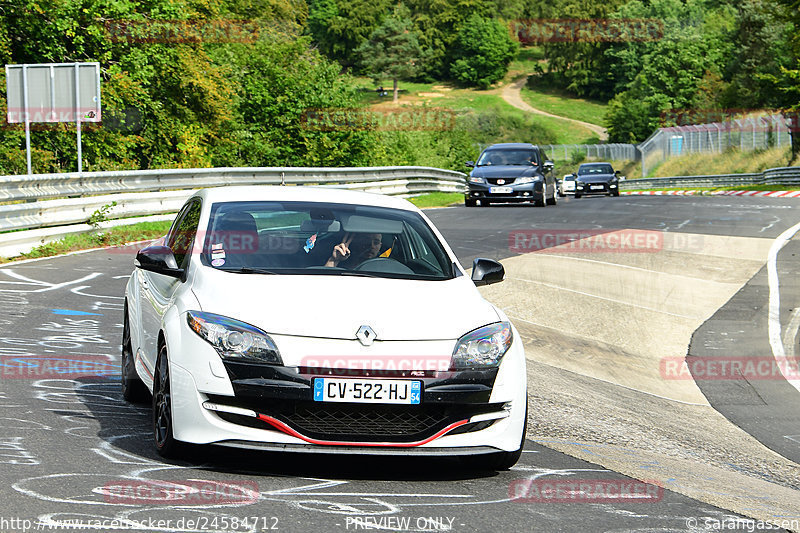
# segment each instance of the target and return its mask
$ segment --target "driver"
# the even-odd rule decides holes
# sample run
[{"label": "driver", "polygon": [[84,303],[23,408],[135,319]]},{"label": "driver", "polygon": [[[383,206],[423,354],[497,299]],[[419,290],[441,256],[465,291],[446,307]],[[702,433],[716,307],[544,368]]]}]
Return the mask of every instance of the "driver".
[{"label": "driver", "polygon": [[382,234],[378,233],[366,234],[355,234],[347,233],[341,243],[335,246],[329,259],[324,265],[328,267],[338,267],[353,268],[368,259],[374,258],[379,256],[382,245]]}]

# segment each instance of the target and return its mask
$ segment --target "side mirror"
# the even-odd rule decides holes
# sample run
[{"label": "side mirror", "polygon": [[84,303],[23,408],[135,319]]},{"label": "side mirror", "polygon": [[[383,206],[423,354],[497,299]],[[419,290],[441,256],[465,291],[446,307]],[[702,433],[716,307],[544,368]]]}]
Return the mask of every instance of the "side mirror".
[{"label": "side mirror", "polygon": [[543,163],[543,167],[545,171],[551,171],[553,170],[555,166],[553,162],[548,160]]},{"label": "side mirror", "polygon": [[487,285],[503,281],[505,272],[503,265],[496,261],[484,258],[476,258],[473,263],[473,267],[471,279],[476,286]]},{"label": "side mirror", "polygon": [[613,172],[615,173],[614,174],[617,176],[621,173],[619,172],[621,171],[617,170]]},{"label": "side mirror", "polygon": [[467,161],[465,164],[466,167],[470,168],[474,168],[475,164],[475,162],[473,161]]},{"label": "side mirror", "polygon": [[184,270],[178,267],[177,262],[171,249],[166,246],[150,246],[143,249],[138,252],[134,261],[135,266],[141,269],[172,277],[182,279],[184,275]]}]

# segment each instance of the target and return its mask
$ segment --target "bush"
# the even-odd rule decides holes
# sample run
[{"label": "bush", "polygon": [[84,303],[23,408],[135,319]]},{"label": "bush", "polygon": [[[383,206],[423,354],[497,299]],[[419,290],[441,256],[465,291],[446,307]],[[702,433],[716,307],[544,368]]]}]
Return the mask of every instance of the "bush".
[{"label": "bush", "polygon": [[450,74],[457,81],[462,84],[486,89],[492,84],[502,79],[508,71],[508,66],[517,53],[518,44],[512,40],[506,27],[496,20],[484,18],[476,14],[472,14],[457,35],[450,65]]}]

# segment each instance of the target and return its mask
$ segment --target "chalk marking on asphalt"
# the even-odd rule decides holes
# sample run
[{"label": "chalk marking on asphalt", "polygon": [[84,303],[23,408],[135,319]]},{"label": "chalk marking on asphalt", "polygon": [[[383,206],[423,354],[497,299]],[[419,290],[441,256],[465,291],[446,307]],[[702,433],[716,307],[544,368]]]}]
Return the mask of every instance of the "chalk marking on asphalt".
[{"label": "chalk marking on asphalt", "polygon": [[15,292],[34,293],[45,292],[62,288],[71,285],[93,279],[102,275],[101,273],[96,272],[75,280],[55,284],[44,281],[35,280],[14,272],[11,268],[2,269],[2,272],[11,277],[26,283],[42,287],[44,287],[36,290],[16,291],[8,291],[11,292]]},{"label": "chalk marking on asphalt", "polygon": [[507,279],[542,285],[552,288],[603,300],[621,304],[636,308],[650,311],[686,319],[697,319],[701,317],[682,315],[669,312],[659,309],[635,304],[621,300],[599,296],[592,294],[547,283],[538,281],[520,278],[508,277]]},{"label": "chalk marking on asphalt", "polygon": [[783,247],[800,229],[800,222],[786,230],[777,237],[770,248],[767,262],[769,293],[768,322],[768,336],[773,355],[776,360],[779,369],[788,383],[800,392],[800,379],[787,377],[781,362],[786,358],[780,320],[780,298],[779,277],[777,271],[777,255]]}]

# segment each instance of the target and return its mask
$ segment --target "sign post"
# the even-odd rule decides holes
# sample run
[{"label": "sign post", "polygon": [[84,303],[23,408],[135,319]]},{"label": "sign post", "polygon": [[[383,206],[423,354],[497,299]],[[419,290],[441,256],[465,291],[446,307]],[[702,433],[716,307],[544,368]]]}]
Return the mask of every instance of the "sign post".
[{"label": "sign post", "polygon": [[81,122],[101,122],[100,79],[100,63],[55,63],[43,64],[6,65],[7,100],[8,104],[7,123],[25,123],[27,170],[31,175],[30,124],[34,122],[56,123],[61,122],[76,122],[76,129],[78,172],[82,172]]}]

